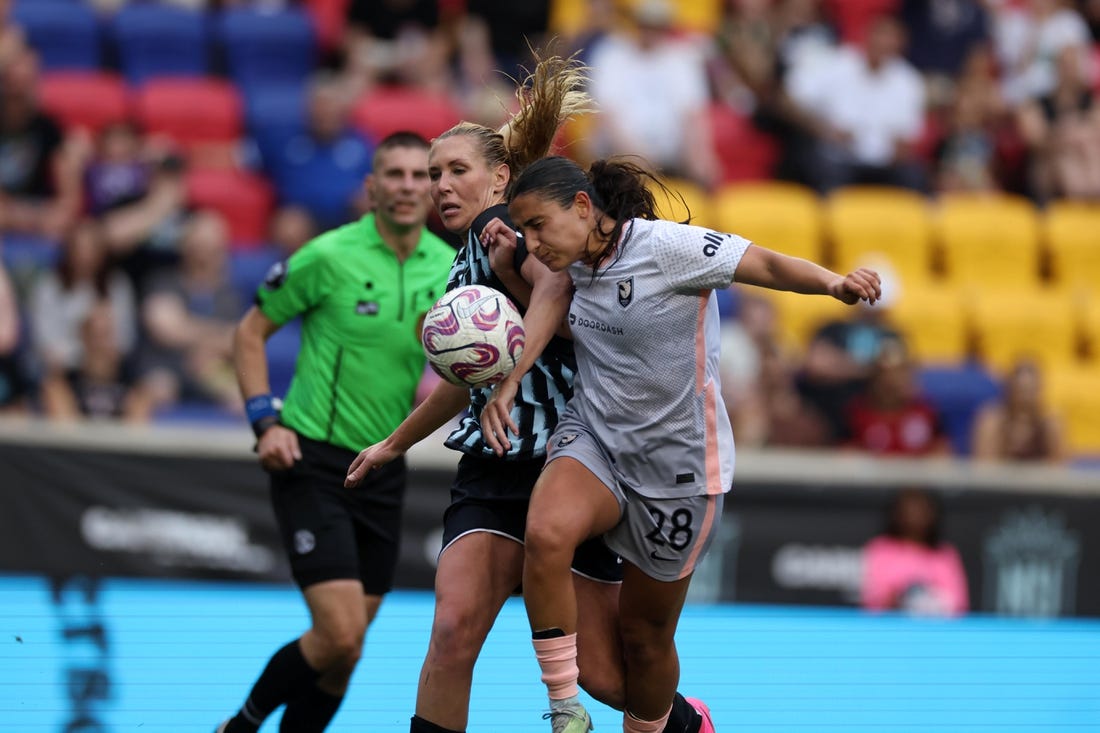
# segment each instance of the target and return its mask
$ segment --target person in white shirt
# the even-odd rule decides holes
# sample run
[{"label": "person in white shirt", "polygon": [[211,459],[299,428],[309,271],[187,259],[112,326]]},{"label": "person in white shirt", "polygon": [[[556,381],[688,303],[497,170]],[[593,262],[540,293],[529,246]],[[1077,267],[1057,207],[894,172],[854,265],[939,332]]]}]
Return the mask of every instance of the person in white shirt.
[{"label": "person in white shirt", "polygon": [[[740,283],[810,294],[830,295],[846,303],[877,300],[882,293],[878,274],[863,268],[843,277],[815,264],[754,245],[738,236],[658,219],[652,189],[659,184],[637,164],[597,160],[587,172],[567,158],[553,157],[534,162],[515,182],[509,207],[511,219],[521,229],[528,251],[553,271],[569,271],[575,287],[568,315],[577,357],[575,391],[550,440],[546,465],[534,489],[527,521],[523,588],[536,654],[548,689],[554,733],[585,733],[587,716],[577,699],[576,604],[568,567],[576,546],[597,535],[624,559],[619,611],[626,693],[625,733],[656,733],[666,726],[680,671],[673,637],[692,573],[707,550],[721,517],[724,495],[731,488],[734,465],[733,433],[721,396],[719,372],[719,320],[715,290]],[[482,414],[482,431],[495,451],[505,450],[518,429],[508,413],[522,375],[514,372],[499,383]],[[487,227],[482,240],[514,239],[515,232],[498,220]],[[701,733],[715,729],[704,704],[694,702],[704,717]]]},{"label": "person in white shirt", "polygon": [[915,146],[923,130],[925,100],[924,83],[919,72],[901,56],[905,41],[905,32],[898,20],[891,16],[881,16],[871,26],[864,49],[844,47],[820,64],[803,64],[795,68],[787,79],[788,92],[797,104],[818,120],[816,159],[812,171],[813,185],[823,192],[851,183],[879,183],[924,190],[927,186],[925,173],[915,154]]}]

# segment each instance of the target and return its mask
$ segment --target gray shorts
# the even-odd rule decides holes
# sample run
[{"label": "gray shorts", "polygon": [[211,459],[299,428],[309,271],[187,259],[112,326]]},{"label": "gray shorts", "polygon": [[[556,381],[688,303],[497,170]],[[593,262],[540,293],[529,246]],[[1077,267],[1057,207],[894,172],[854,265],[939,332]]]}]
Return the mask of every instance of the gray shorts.
[{"label": "gray shorts", "polygon": [[653,579],[663,581],[676,581],[689,576],[705,554],[714,536],[723,509],[724,495],[701,495],[662,499],[646,497],[617,481],[613,475],[611,458],[587,428],[579,422],[566,418],[558,426],[548,445],[547,464],[561,457],[570,457],[580,462],[604,484],[617,500],[620,510],[620,522],[604,535],[605,545]]}]

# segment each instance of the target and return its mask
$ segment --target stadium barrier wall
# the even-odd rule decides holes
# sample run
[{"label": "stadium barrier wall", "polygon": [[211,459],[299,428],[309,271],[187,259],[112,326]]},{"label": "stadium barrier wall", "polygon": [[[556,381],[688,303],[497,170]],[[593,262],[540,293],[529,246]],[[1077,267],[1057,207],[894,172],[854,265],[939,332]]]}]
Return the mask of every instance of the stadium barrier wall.
[{"label": "stadium barrier wall", "polygon": [[[738,453],[735,483],[711,551],[698,570],[692,588],[692,601],[852,605],[858,602],[862,545],[882,527],[884,510],[893,489],[919,485],[941,493],[945,514],[945,538],[958,547],[968,574],[972,609],[1011,617],[1100,616],[1100,475],[1093,472],[1035,466],[989,466],[948,459],[918,461],[877,459],[857,454],[743,451]],[[75,576],[222,579],[289,583],[289,574],[269,504],[266,478],[257,466],[248,430],[220,428],[129,428],[112,425],[61,427],[32,421],[0,422],[0,573],[30,574],[59,579]],[[442,432],[409,453],[410,479],[397,580],[401,588],[430,588],[456,454],[441,447]]]}]

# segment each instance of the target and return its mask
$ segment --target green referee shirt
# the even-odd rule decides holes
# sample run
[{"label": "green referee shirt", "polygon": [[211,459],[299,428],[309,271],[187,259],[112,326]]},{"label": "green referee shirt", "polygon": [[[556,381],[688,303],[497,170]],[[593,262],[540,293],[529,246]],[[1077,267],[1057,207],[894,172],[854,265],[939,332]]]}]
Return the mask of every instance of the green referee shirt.
[{"label": "green referee shirt", "polygon": [[418,333],[421,317],[445,291],[455,249],[424,229],[417,246],[404,263],[383,243],[372,214],[314,238],[282,264],[275,266],[257,292],[257,305],[268,318],[280,325],[302,314],[302,338],[294,375],[282,411],[282,423],[307,437],[356,451],[386,438],[409,413],[426,363]]}]

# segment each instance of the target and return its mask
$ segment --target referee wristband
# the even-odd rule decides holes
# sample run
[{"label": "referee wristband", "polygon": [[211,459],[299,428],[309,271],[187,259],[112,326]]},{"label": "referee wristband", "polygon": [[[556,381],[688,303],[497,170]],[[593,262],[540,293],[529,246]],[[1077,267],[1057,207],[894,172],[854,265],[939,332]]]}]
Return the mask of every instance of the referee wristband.
[{"label": "referee wristband", "polygon": [[268,429],[279,422],[279,412],[275,400],[271,394],[263,394],[248,399],[245,404],[246,414],[254,434],[259,438]]}]

